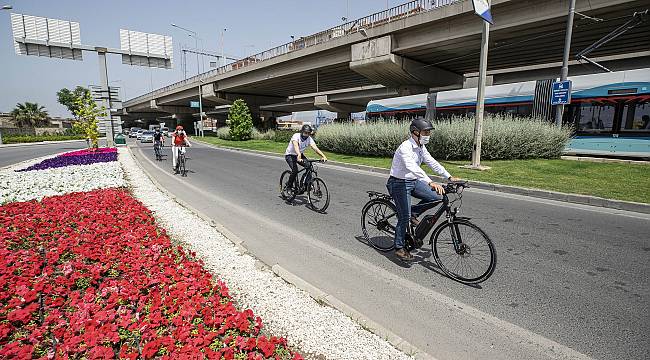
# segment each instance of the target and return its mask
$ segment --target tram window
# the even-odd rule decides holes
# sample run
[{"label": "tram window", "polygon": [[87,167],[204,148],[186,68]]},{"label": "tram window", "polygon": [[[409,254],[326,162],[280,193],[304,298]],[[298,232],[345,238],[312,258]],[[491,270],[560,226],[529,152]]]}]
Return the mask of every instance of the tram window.
[{"label": "tram window", "polygon": [[604,105],[583,103],[575,110],[579,111],[578,128],[579,131],[588,132],[604,132],[611,131],[615,114],[615,105]]},{"label": "tram window", "polygon": [[640,101],[624,105],[623,118],[621,124],[621,131],[632,132],[646,132],[650,131],[650,101]]}]

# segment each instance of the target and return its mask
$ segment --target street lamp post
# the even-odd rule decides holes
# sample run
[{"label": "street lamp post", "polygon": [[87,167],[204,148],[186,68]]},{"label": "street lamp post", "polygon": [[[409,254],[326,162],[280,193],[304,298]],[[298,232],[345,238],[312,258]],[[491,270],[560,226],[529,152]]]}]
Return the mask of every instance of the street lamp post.
[{"label": "street lamp post", "polygon": [[[172,22],[171,26],[178,28],[187,32],[194,37],[195,41],[195,45],[197,50],[196,58],[197,62],[197,76],[200,75],[199,53],[198,48],[198,34],[197,32],[180,26],[173,23]],[[202,82],[199,78],[198,92],[199,102],[199,118],[202,124],[203,117],[202,104]]]},{"label": "street lamp post", "polygon": [[226,65],[226,61],[224,53],[224,37],[225,33],[227,30],[225,27],[221,32],[221,59],[223,63],[222,66],[224,66]]}]

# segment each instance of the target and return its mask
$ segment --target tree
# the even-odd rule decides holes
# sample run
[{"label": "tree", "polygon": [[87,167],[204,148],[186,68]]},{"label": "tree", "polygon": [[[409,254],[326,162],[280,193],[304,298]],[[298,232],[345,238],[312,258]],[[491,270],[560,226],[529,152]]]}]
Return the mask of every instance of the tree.
[{"label": "tree", "polygon": [[90,95],[90,90],[81,86],[77,86],[74,90],[70,90],[66,88],[61,89],[57,93],[57,99],[59,103],[67,107],[70,112],[76,117],[76,112],[78,109],[77,104],[77,100],[87,95]]},{"label": "tree", "polygon": [[236,99],[229,110],[228,119],[230,131],[229,132],[230,138],[234,140],[247,140],[251,138],[253,126],[252,117],[248,107],[244,100],[240,99]]},{"label": "tree", "polygon": [[100,108],[92,98],[90,92],[87,92],[76,98],[73,105],[75,109],[74,115],[76,120],[73,124],[73,129],[86,135],[87,139],[91,142],[90,147],[94,148],[98,148],[98,139],[99,135],[97,123],[97,118],[106,115],[105,107]]},{"label": "tree", "polygon": [[20,127],[26,126],[31,127],[35,127],[42,124],[46,123],[48,117],[48,113],[45,109],[45,107],[40,105],[36,103],[25,102],[24,104],[18,103],[11,113],[17,126]]}]

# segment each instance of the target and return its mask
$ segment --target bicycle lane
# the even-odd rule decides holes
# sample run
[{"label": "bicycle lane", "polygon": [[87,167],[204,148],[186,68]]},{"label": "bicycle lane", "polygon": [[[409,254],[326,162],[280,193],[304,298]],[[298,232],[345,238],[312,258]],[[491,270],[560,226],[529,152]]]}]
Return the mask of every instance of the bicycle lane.
[{"label": "bicycle lane", "polygon": [[[636,335],[645,326],[624,309],[620,313],[613,309],[614,302],[628,306],[630,302],[591,280],[612,277],[630,284],[644,274],[626,275],[629,279],[605,272],[597,277],[576,273],[576,268],[588,269],[593,257],[603,258],[592,249],[582,249],[588,256],[576,257],[569,261],[554,253],[545,253],[547,245],[534,238],[529,244],[521,239],[525,230],[538,237],[545,236],[551,247],[573,253],[581,250],[582,242],[567,243],[566,239],[578,231],[558,236],[557,226],[549,224],[550,213],[585,213],[597,218],[610,215],[577,207],[548,209],[549,203],[513,200],[511,195],[505,196],[473,191],[466,193],[464,215],[477,215],[476,222],[492,236],[501,254],[495,275],[480,289],[466,287],[436,274],[430,257],[408,268],[393,258],[377,252],[354,238],[360,234],[359,217],[361,208],[367,199],[365,190],[383,190],[384,177],[339,168],[321,167],[320,174],[326,181],[332,195],[332,204],[326,215],[315,214],[301,205],[289,206],[277,197],[277,178],[286,165],[282,159],[214,149],[199,145],[190,149],[190,175],[186,178],[170,177],[168,160],[161,170],[152,162],[144,160],[144,153],[135,152],[145,167],[170,191],[222,224],[243,239],[251,252],[268,264],[279,264],[376,321],[415,345],[440,358],[539,358],[580,356],[547,338],[566,343],[579,351],[606,358],[622,357],[621,349],[613,348],[603,355],[602,347],[611,347],[607,325],[617,316],[623,324],[613,323],[609,327],[630,327],[633,333],[622,331],[628,340],[627,355],[644,350]],[[612,223],[641,223],[647,225],[647,219],[619,216]],[[527,220],[512,203],[525,203],[532,217]],[[641,290],[629,290],[647,296],[647,286],[641,282]],[[147,151],[147,158],[153,159],[153,151]],[[509,253],[510,246],[520,248]],[[498,223],[492,219],[509,220]]]}]

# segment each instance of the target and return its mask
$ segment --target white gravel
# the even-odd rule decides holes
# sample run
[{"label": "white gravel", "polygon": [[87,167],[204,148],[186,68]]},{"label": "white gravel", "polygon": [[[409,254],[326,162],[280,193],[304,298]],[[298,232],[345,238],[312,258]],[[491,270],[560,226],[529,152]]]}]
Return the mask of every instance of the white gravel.
[{"label": "white gravel", "polygon": [[232,243],[207,222],[179,204],[157,188],[136,163],[128,149],[119,148],[119,161],[122,165],[135,197],[153,212],[160,225],[175,239],[185,244],[188,250],[196,252],[198,258],[203,260],[207,269],[226,283],[235,299],[240,306],[253,309],[254,313],[262,318],[266,330],[273,335],[286,337],[290,345],[296,347],[308,358],[345,359],[410,359],[410,357],[396,349],[386,341],[366,330],[338,310],[319,304],[305,292],[286,282],[271,272],[258,269],[252,256],[240,253]]},{"label": "white gravel", "polygon": [[0,204],[18,201],[40,200],[44,197],[76,192],[89,191],[102,188],[126,186],[121,166],[118,162],[110,162],[85,165],[75,165],[49,169],[18,172],[13,170],[24,168],[43,160],[45,158],[40,158],[10,166],[0,170]]}]

